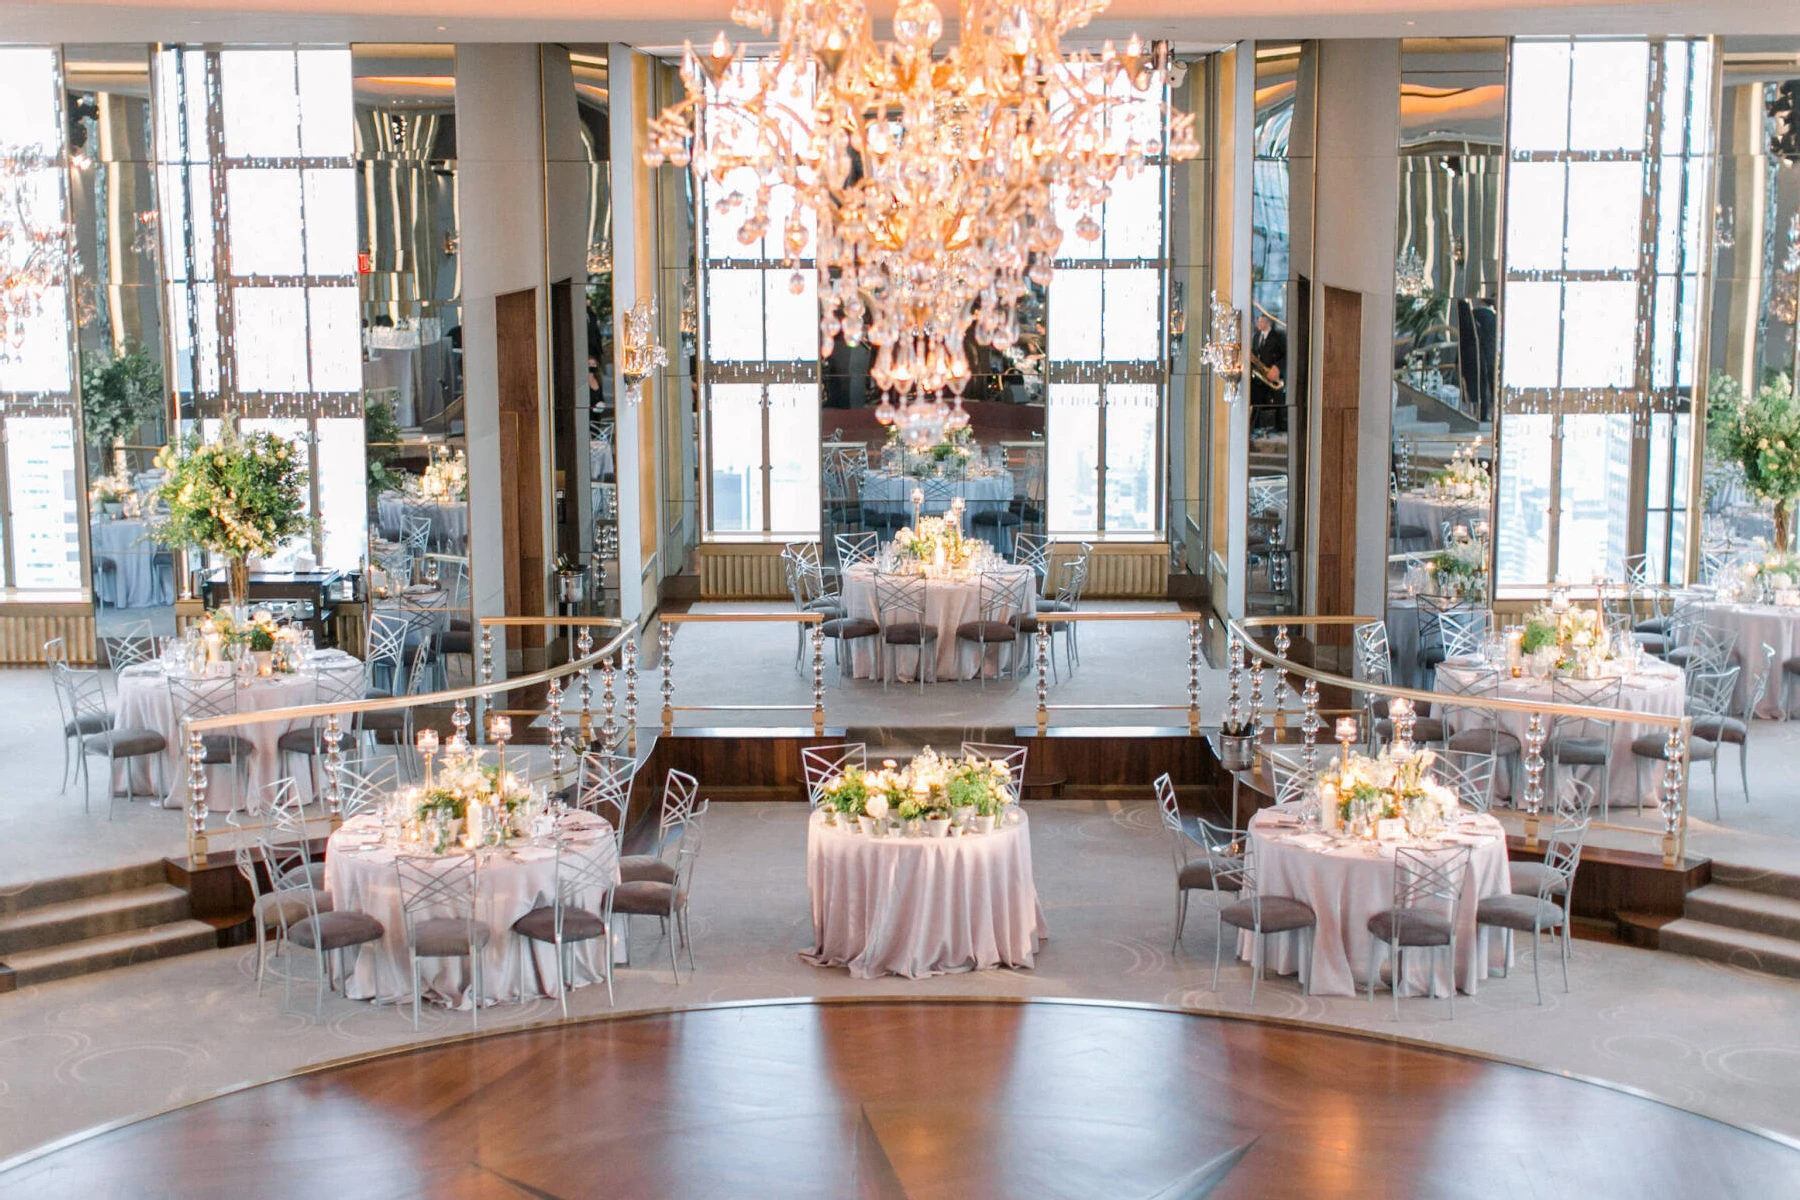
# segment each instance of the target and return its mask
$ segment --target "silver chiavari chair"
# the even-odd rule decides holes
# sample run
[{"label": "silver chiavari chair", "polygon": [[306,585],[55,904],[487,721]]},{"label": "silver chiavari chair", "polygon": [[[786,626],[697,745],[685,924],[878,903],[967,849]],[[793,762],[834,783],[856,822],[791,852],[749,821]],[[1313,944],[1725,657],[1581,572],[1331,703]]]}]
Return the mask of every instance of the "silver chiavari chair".
[{"label": "silver chiavari chair", "polygon": [[1371,1004],[1384,951],[1391,966],[1395,1019],[1400,1017],[1399,998],[1405,983],[1405,950],[1423,949],[1431,960],[1439,949],[1447,950],[1450,963],[1449,1012],[1454,1017],[1456,946],[1456,909],[1464,887],[1471,856],[1469,845],[1447,850],[1417,850],[1403,846],[1396,850],[1393,907],[1370,916],[1366,927],[1372,936],[1368,966],[1368,996]]},{"label": "silver chiavari chair", "polygon": [[439,857],[403,855],[396,858],[395,866],[401,899],[405,939],[411,967],[414,1029],[419,1029],[421,1001],[421,958],[464,958],[469,961],[472,1025],[477,1029],[483,1000],[482,953],[490,939],[490,929],[478,919],[480,904],[480,858],[474,853]]}]

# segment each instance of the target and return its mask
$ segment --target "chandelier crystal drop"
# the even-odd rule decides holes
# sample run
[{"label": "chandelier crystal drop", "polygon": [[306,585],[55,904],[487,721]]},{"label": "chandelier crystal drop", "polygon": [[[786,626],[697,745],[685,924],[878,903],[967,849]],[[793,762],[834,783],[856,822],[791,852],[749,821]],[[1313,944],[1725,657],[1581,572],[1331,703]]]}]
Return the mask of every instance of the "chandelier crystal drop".
[{"label": "chandelier crystal drop", "polygon": [[21,354],[29,327],[41,317],[54,290],[66,286],[77,264],[73,256],[73,226],[59,219],[62,199],[53,159],[10,153],[0,155],[0,362],[11,362]]},{"label": "chandelier crystal drop", "polygon": [[[687,96],[650,121],[647,164],[689,166],[717,198],[714,211],[740,216],[739,240],[749,246],[778,231],[781,262],[792,272],[808,256],[816,260],[822,355],[829,355],[837,338],[874,347],[871,377],[884,396],[878,411],[910,437],[966,420],[958,398],[972,377],[969,341],[1003,352],[1020,340],[1018,304],[1033,286],[1047,287],[1067,220],[1085,241],[1101,235],[1095,214],[1117,176],[1134,176],[1152,159],[1186,160],[1198,153],[1193,116],[1176,111],[1163,96],[1168,65],[1165,44],[1065,53],[1061,39],[1105,9],[1105,0],[963,0],[957,44],[940,47],[945,20],[932,0],[900,0],[893,19],[893,41],[876,42],[863,0],[784,0],[777,49],[770,57],[745,61],[722,32],[707,50],[688,46],[682,63]],[[777,28],[770,0],[736,0],[731,20],[766,36]],[[918,405],[930,413],[900,416]]]}]

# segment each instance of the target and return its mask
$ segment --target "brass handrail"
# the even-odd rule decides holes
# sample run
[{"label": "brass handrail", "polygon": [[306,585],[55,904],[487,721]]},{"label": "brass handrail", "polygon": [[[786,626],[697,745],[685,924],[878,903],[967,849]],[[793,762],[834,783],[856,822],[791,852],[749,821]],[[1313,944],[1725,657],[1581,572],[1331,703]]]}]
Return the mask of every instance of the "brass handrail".
[{"label": "brass handrail", "polygon": [[[527,675],[495,683],[492,678],[491,632],[483,630],[488,653],[479,683],[461,688],[399,696],[304,705],[182,720],[182,738],[187,748],[189,793],[187,806],[189,856],[195,868],[207,865],[207,820],[204,734],[247,726],[324,718],[326,810],[333,829],[341,822],[341,794],[339,778],[343,763],[341,718],[371,712],[404,710],[426,706],[454,705],[451,722],[457,733],[466,737],[470,719],[467,702],[475,700],[481,713],[493,692],[548,684],[550,755],[553,776],[560,785],[564,756],[570,748],[561,712],[562,678],[577,674],[582,680],[582,709],[578,729],[582,747],[591,742],[592,724],[589,712],[588,674],[597,664],[607,669],[607,748],[613,748],[610,671],[611,657],[622,649],[628,664],[634,662],[636,622],[627,623],[610,642],[594,651],[584,629],[580,658]],[[535,624],[539,619],[479,618],[485,624]],[[485,739],[486,722],[476,721],[475,741]],[[630,724],[635,727],[635,701],[628,708]]]},{"label": "brass handrail", "polygon": [[827,615],[814,611],[797,610],[793,611],[708,613],[668,613],[659,615],[658,647],[661,676],[661,733],[671,735],[676,711],[802,711],[809,707],[805,705],[678,705],[673,704],[672,647],[675,626],[681,624],[752,622],[792,622],[811,627],[813,703],[811,707],[814,735],[822,736],[825,729],[823,636],[822,625]]},{"label": "brass handrail", "polygon": [[[1440,706],[1525,713],[1529,716],[1521,754],[1525,775],[1525,845],[1536,850],[1543,799],[1543,748],[1546,737],[1545,714],[1669,729],[1664,746],[1665,769],[1659,809],[1663,818],[1661,849],[1664,865],[1673,868],[1684,858],[1687,824],[1686,779],[1693,720],[1689,714],[1675,715],[1544,702],[1432,692],[1341,676],[1288,659],[1290,626],[1337,626],[1371,624],[1379,617],[1299,615],[1237,618],[1226,620],[1230,643],[1228,722],[1238,724],[1244,712],[1240,702],[1240,686],[1246,652],[1255,659],[1248,708],[1248,733],[1260,742],[1262,733],[1262,688],[1264,667],[1272,667],[1277,674],[1272,695],[1276,705],[1275,729],[1285,728],[1285,715],[1279,701],[1290,674],[1308,681],[1302,693],[1302,761],[1308,776],[1316,776],[1315,739],[1322,725],[1317,715],[1319,683],[1365,694]],[[1251,630],[1277,628],[1274,652],[1257,643]],[[1630,826],[1605,826],[1633,834],[1647,833]],[[1396,725],[1410,725],[1410,718],[1396,718]]]}]

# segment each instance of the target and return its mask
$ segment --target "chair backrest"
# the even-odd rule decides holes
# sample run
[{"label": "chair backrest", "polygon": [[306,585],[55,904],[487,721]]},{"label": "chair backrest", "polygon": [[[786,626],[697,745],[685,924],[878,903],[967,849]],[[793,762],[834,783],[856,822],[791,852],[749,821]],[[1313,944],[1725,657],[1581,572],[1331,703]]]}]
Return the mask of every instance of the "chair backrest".
[{"label": "chair backrest", "polygon": [[167,680],[176,722],[237,714],[239,690],[236,680],[230,676],[197,678],[170,675]]},{"label": "chair backrest", "polygon": [[[1622,679],[1615,677],[1587,680],[1552,677],[1552,699],[1554,703],[1593,708],[1620,708],[1622,701]],[[1609,722],[1585,717],[1558,716],[1553,720],[1550,731],[1552,739],[1567,737],[1588,739],[1609,736]]]},{"label": "chair backrest", "polygon": [[840,570],[874,559],[881,542],[878,534],[872,531],[855,533],[840,533],[835,535],[835,542]]},{"label": "chair backrest", "polygon": [[308,918],[317,918],[319,911],[318,897],[312,882],[310,850],[307,839],[303,837],[287,841],[274,841],[264,834],[257,837],[258,851],[270,884],[269,894],[283,898],[284,902],[277,904],[284,932],[290,923],[288,899],[300,900],[305,904]]},{"label": "chair backrest", "polygon": [[1738,637],[1738,632],[1734,630],[1725,630],[1716,626],[1701,624],[1694,627],[1688,645],[1689,653],[1685,666],[1690,674],[1696,670],[1718,670],[1731,661]]},{"label": "chair backrest", "polygon": [[365,682],[363,665],[347,659],[324,659],[311,664],[306,668],[311,678],[316,704],[344,704],[359,701],[363,698]]},{"label": "chair backrest", "polygon": [[65,638],[57,637],[44,642],[42,648],[43,658],[46,664],[67,663],[68,661]]},{"label": "chair backrest", "polygon": [[673,890],[678,898],[684,898],[689,891],[702,846],[704,818],[709,808],[709,802],[702,800],[678,829],[677,838],[676,876]]},{"label": "chair backrest", "polygon": [[1435,908],[1442,903],[1446,909],[1453,909],[1461,895],[1471,857],[1471,847],[1465,845],[1446,850],[1424,850],[1405,847],[1397,847],[1395,861],[1394,904],[1395,909]]},{"label": "chair backrest", "polygon": [[[1586,835],[1590,826],[1590,817],[1584,812],[1580,818],[1565,821],[1558,819],[1545,842],[1543,864],[1547,869],[1544,878],[1540,879],[1538,894],[1540,905],[1551,902],[1551,892],[1560,890],[1566,898],[1578,869]],[[1561,888],[1556,887],[1559,881],[1565,885]]]},{"label": "chair backrest", "polygon": [[1165,772],[1153,781],[1153,788],[1164,827],[1175,834],[1184,834],[1184,829],[1181,819],[1176,792],[1170,774]]},{"label": "chair backrest", "polygon": [[580,757],[575,807],[607,819],[617,838],[622,841],[630,802],[630,792],[637,768],[637,761],[633,756],[607,753],[588,753]]},{"label": "chair backrest", "polygon": [[1022,799],[1024,785],[1028,747],[965,741],[961,743],[960,752],[964,758],[974,758],[998,764],[1004,767],[1008,772],[1015,800]]},{"label": "chair backrest", "polygon": [[817,541],[792,541],[784,544],[784,555],[788,556],[798,563],[810,566],[821,566],[820,550]]},{"label": "chair backrest", "polygon": [[1725,717],[1731,715],[1731,703],[1741,668],[1736,663],[1719,669],[1689,671],[1687,679],[1687,712],[1694,717]]},{"label": "chair backrest", "polygon": [[1593,785],[1584,780],[1565,774],[1559,779],[1554,800],[1556,822],[1560,824],[1586,821],[1594,803],[1595,789]]},{"label": "chair backrest", "polygon": [[1353,631],[1358,677],[1374,682],[1389,683],[1391,668],[1391,647],[1386,623],[1384,619],[1355,626]]},{"label": "chair backrest", "polygon": [[810,804],[814,807],[818,806],[825,785],[843,772],[846,767],[866,768],[867,752],[866,743],[856,742],[802,748],[801,753],[803,775]]},{"label": "chair backrest", "polygon": [[[1435,676],[1435,689],[1441,693],[1477,698],[1498,698],[1501,684],[1501,673],[1498,667],[1470,667],[1458,666],[1451,669],[1439,668]],[[1495,710],[1478,707],[1446,706],[1448,722],[1460,729],[1487,727],[1492,728],[1498,720]]]},{"label": "chair backrest", "polygon": [[1013,560],[1016,565],[1030,566],[1041,580],[1047,573],[1050,553],[1054,546],[1054,541],[1048,537],[1021,532],[1014,535],[1013,542]]},{"label": "chair backrest", "polygon": [[1746,722],[1752,720],[1758,707],[1766,696],[1771,679],[1777,667],[1778,653],[1773,646],[1763,642],[1761,646],[1762,662],[1756,676],[1755,681],[1747,693],[1745,707],[1739,715]]},{"label": "chair backrest", "polygon": [[1447,658],[1471,652],[1479,647],[1480,635],[1486,624],[1486,611],[1469,602],[1422,594],[1418,599],[1421,647],[1441,648]]},{"label": "chair backrest", "polygon": [[1462,806],[1476,812],[1487,812],[1491,804],[1497,757],[1491,753],[1475,753],[1463,752],[1450,756],[1440,756],[1435,765],[1440,782],[1454,793]]},{"label": "chair backrest", "polygon": [[479,907],[480,859],[474,852],[444,856],[402,855],[396,857],[395,864],[407,937],[410,944],[416,923],[423,920],[446,918],[465,921],[471,947],[475,942],[476,915]]},{"label": "chair backrest", "polygon": [[69,718],[79,723],[85,720],[90,724],[107,719],[110,715],[102,672],[95,670],[79,670],[62,663],[53,664],[54,678],[60,681],[63,695],[69,705]]},{"label": "chair backrest", "polygon": [[431,676],[434,662],[437,637],[435,633],[423,633],[416,645],[406,680],[405,695],[420,695],[431,691]]},{"label": "chair backrest", "polygon": [[1303,799],[1310,779],[1298,761],[1272,749],[1267,749],[1264,756],[1269,765],[1271,778],[1274,788],[1274,799],[1276,804],[1287,804]]},{"label": "chair backrest", "polygon": [[1026,613],[1030,586],[1033,581],[1028,573],[1009,570],[1004,572],[982,573],[977,581],[978,619],[982,621],[1006,622]]},{"label": "chair backrest", "polygon": [[672,768],[666,775],[659,820],[659,830],[666,831],[690,820],[704,802],[698,802],[698,781],[694,776]]},{"label": "chair backrest", "polygon": [[340,805],[343,818],[347,819],[379,805],[398,788],[398,759],[393,756],[384,756],[370,760],[350,760],[343,764],[338,776]]},{"label": "chair backrest", "polygon": [[387,681],[390,688],[397,690],[400,682],[401,664],[410,621],[398,613],[376,611],[370,618],[367,632],[365,658],[366,682],[372,686],[379,684],[377,669],[385,665],[388,671]]},{"label": "chair backrest", "polygon": [[1055,598],[1063,611],[1077,611],[1089,576],[1089,558],[1085,555],[1062,564],[1063,579],[1057,590]]},{"label": "chair backrest", "polygon": [[607,838],[595,838],[585,842],[558,840],[557,847],[554,899],[556,936],[560,941],[566,909],[582,909],[598,913],[613,885],[617,854],[616,843]]},{"label": "chair backrest", "polygon": [[101,636],[98,640],[103,650],[107,664],[115,671],[156,658],[157,651],[156,641],[150,621],[141,621],[123,627],[115,634]]},{"label": "chair backrest", "polygon": [[891,626],[910,624],[924,624],[927,600],[927,581],[922,577],[914,575],[877,572],[874,578],[876,597],[876,614],[878,622],[884,630]]},{"label": "chair backrest", "polygon": [[266,825],[284,833],[305,835],[304,801],[300,794],[296,781],[291,777],[281,777],[259,788],[257,811],[264,815]]},{"label": "chair backrest", "polygon": [[1202,818],[1197,818],[1201,844],[1208,862],[1212,886],[1215,894],[1230,891],[1249,898],[1255,896],[1252,842],[1248,837],[1234,830]]},{"label": "chair backrest", "polygon": [[431,531],[431,522],[428,516],[408,516],[403,519],[403,538],[412,555],[416,557],[424,554],[428,545]]},{"label": "chair backrest", "polygon": [[1626,556],[1624,562],[1627,584],[1634,588],[1647,587],[1651,585],[1648,556],[1640,553]]},{"label": "chair backrest", "polygon": [[919,486],[923,496],[923,510],[928,515],[940,515],[947,520],[951,518],[950,506],[957,493],[957,483],[950,477],[939,475],[932,475],[922,480]]}]

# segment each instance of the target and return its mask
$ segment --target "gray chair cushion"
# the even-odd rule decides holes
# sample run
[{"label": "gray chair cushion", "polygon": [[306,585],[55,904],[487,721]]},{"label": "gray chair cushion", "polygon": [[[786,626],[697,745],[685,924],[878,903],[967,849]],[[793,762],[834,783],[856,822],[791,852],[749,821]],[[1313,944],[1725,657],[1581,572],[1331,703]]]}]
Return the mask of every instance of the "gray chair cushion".
[{"label": "gray chair cushion", "polygon": [[620,884],[614,891],[613,906],[615,913],[666,916],[673,912],[684,898],[677,894],[672,884],[646,880],[640,880]]},{"label": "gray chair cushion", "polygon": [[[1311,907],[1294,898],[1264,895],[1261,899],[1262,933],[1273,933],[1308,927],[1316,925],[1316,915]],[[1225,923],[1236,928],[1251,930],[1256,929],[1254,901],[1242,900],[1221,908],[1220,916]]]},{"label": "gray chair cushion", "polygon": [[152,730],[140,729],[113,729],[105,732],[89,735],[81,739],[85,751],[98,754],[110,752],[114,757],[135,757],[163,752],[168,747],[164,736]]},{"label": "gray chair cushion", "polygon": [[[255,911],[266,928],[283,924],[292,925],[308,918],[312,911],[304,897],[289,892],[284,894],[263,894],[256,900]],[[315,892],[315,902],[318,912],[323,913],[332,910],[332,900],[330,894],[325,892]]]},{"label": "gray chair cushion", "polygon": [[1550,879],[1550,895],[1561,896],[1566,889],[1567,881],[1559,873],[1553,872],[1542,863],[1528,862],[1518,862],[1509,864],[1510,892],[1516,895],[1538,896],[1543,880]]},{"label": "gray chair cushion", "polygon": [[316,918],[309,917],[291,926],[289,932],[290,940],[303,947],[331,951],[380,939],[385,933],[383,925],[373,917],[365,913],[350,911],[321,912]]},{"label": "gray chair cushion", "polygon": [[646,881],[672,885],[677,874],[673,866],[655,855],[638,854],[623,856],[620,861],[621,880],[628,883]]},{"label": "gray chair cushion", "polygon": [[203,764],[216,765],[246,760],[254,754],[256,748],[248,738],[232,734],[202,735]]},{"label": "gray chair cushion", "polygon": [[472,925],[463,919],[442,916],[413,923],[411,934],[411,946],[415,956],[426,957],[467,956],[471,951],[471,939],[478,950],[489,942],[489,930],[479,922]]},{"label": "gray chair cushion", "polygon": [[279,752],[310,755],[316,752],[318,741],[313,730],[309,728],[291,730],[281,735],[276,741]]},{"label": "gray chair cushion", "polygon": [[98,733],[111,729],[115,718],[113,714],[91,713],[65,723],[64,730],[65,737]]},{"label": "gray chair cushion", "polygon": [[938,633],[934,627],[911,623],[888,625],[883,634],[884,640],[891,644],[919,644],[924,641],[935,640]]},{"label": "gray chair cushion", "polygon": [[1446,656],[1442,646],[1429,646],[1421,648],[1416,659],[1421,667],[1434,667],[1443,662]]},{"label": "gray chair cushion", "polygon": [[1380,941],[1414,947],[1444,946],[1449,944],[1452,931],[1451,921],[1447,915],[1429,910],[1408,908],[1384,910],[1371,916],[1367,923],[1368,931]]},{"label": "gray chair cushion", "polygon": [[1490,753],[1503,756],[1520,754],[1522,748],[1518,738],[1509,732],[1489,727],[1462,729],[1449,737],[1445,744],[1447,750],[1465,753]]},{"label": "gray chair cushion", "polygon": [[1429,531],[1423,527],[1410,524],[1396,524],[1395,537],[1399,540],[1407,541],[1428,539],[1430,535]]},{"label": "gray chair cushion", "polygon": [[1540,905],[1536,895],[1511,894],[1483,899],[1479,903],[1477,911],[1477,924],[1494,926],[1527,932],[1555,928],[1562,923],[1561,907],[1551,904]]},{"label": "gray chair cushion", "polygon": [[1794,657],[1783,661],[1782,666],[1783,672],[1800,674],[1800,657]]},{"label": "gray chair cushion", "polygon": [[1006,643],[1015,640],[1017,633],[1014,626],[1008,621],[979,620],[962,623],[957,627],[956,635],[959,640],[989,643]]},{"label": "gray chair cushion", "polygon": [[[1631,743],[1631,750],[1634,755],[1662,760],[1667,739],[1666,733],[1651,733],[1640,736]],[[1715,757],[1717,750],[1717,743],[1695,736],[1689,740],[1688,761],[1708,761]]]},{"label": "gray chair cushion", "polygon": [[[583,909],[565,907],[563,914],[563,939],[565,943],[592,939],[605,935],[605,922],[599,915]],[[512,926],[514,932],[534,940],[549,942],[555,942],[555,909],[551,906],[541,906],[517,919]]]},{"label": "gray chair cushion", "polygon": [[[304,869],[304,873],[309,877],[315,892],[324,888],[325,866],[324,862],[312,862]],[[285,874],[282,878],[283,883],[297,879],[302,873],[302,868],[295,868]],[[329,906],[321,905],[322,909]]]},{"label": "gray chair cushion", "polygon": [[862,618],[850,618],[844,617],[821,622],[821,630],[824,637],[851,640],[879,635],[881,629],[876,621]]},{"label": "gray chair cushion", "polygon": [[1658,634],[1666,634],[1671,627],[1671,617],[1660,616],[1639,621],[1634,624],[1633,629],[1636,632]]},{"label": "gray chair cushion", "polygon": [[391,710],[363,712],[359,718],[361,729],[371,732],[402,732],[406,729],[407,710]]},{"label": "gray chair cushion", "polygon": [[[1195,889],[1210,889],[1213,885],[1212,867],[1208,859],[1203,857],[1191,860],[1184,865],[1178,873],[1178,885],[1182,890]],[[1242,859],[1232,858],[1230,862],[1235,865],[1241,865]],[[1231,885],[1227,890],[1235,890],[1235,885]]]},{"label": "gray chair cushion", "polygon": [[1570,765],[1605,765],[1610,757],[1610,742],[1602,738],[1559,738],[1554,746],[1552,756],[1555,762]]},{"label": "gray chair cushion", "polygon": [[439,649],[444,654],[473,654],[473,634],[466,626],[458,630],[452,622],[452,628],[439,635]]},{"label": "gray chair cushion", "polygon": [[1714,742],[1722,741],[1735,745],[1743,745],[1747,737],[1748,727],[1745,721],[1736,717],[1702,717],[1695,720],[1693,726],[1693,735]]},{"label": "gray chair cushion", "polygon": [[1020,518],[1017,514],[1005,509],[982,510],[973,514],[970,519],[972,525],[991,525],[998,526],[1020,524]]}]

